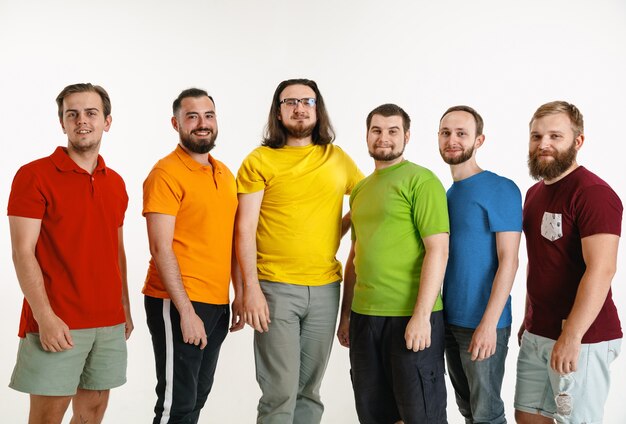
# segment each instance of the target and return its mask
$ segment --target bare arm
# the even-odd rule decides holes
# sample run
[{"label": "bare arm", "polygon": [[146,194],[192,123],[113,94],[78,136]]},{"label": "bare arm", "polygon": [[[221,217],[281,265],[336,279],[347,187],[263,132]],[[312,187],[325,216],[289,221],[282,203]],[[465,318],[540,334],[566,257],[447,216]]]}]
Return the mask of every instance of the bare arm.
[{"label": "bare arm", "polygon": [[510,294],[519,262],[518,255],[521,232],[497,232],[496,237],[496,244],[498,260],[498,268],[494,277],[490,298],[480,323],[474,332],[468,351],[471,355],[471,360],[483,360],[488,358],[496,352],[497,332],[497,324]]},{"label": "bare arm", "polygon": [[349,328],[351,308],[354,295],[354,288],[356,281],[356,276],[354,264],[355,250],[355,241],[352,241],[350,252],[345,267],[343,286],[343,295],[340,316],[340,320],[337,332],[338,339],[341,345],[345,347],[349,347]]},{"label": "bare arm", "polygon": [[437,297],[440,292],[445,272],[448,257],[449,233],[439,233],[424,238],[423,241],[426,251],[423,262],[420,279],[420,284],[416,304],[412,316],[407,325],[405,332],[406,348],[415,351],[423,350],[430,347],[431,339],[431,333],[430,316]]},{"label": "bare arm", "polygon": [[118,230],[118,259],[122,283],[122,303],[125,315],[125,336],[127,340],[130,336],[134,328],[134,326],[131,314],[127,276],[127,264],[125,251],[123,237],[123,227],[120,226]]},{"label": "bare arm", "polygon": [[611,282],[616,270],[619,236],[611,234],[597,234],[581,239],[583,256],[586,266],[586,270],[581,279],[572,309],[563,326],[561,334],[553,348],[551,359],[551,367],[557,372],[563,374],[576,371],[578,358],[583,337],[598,315],[607,297]]},{"label": "bare arm", "polygon": [[342,237],[347,233],[351,226],[351,212],[349,211],[342,217],[341,230],[341,237]]},{"label": "bare arm", "polygon": [[231,307],[232,311],[232,317],[230,331],[232,332],[240,330],[244,327],[245,323],[243,316],[243,279],[240,267],[236,257],[234,234],[233,237],[233,242],[231,258],[231,279],[234,291],[234,299]]},{"label": "bare arm", "polygon": [[43,350],[51,352],[59,352],[73,348],[73,341],[68,327],[55,313],[52,309],[46,292],[41,269],[35,255],[35,250],[41,227],[41,220],[14,216],[9,216],[9,220],[12,248],[12,256],[18,280],[23,293],[31,308],[35,319],[38,323],[40,339]]},{"label": "bare arm", "polygon": [[243,308],[245,322],[259,332],[269,331],[270,318],[269,309],[266,300],[259,283],[257,269],[257,255],[256,236],[260,210],[264,193],[264,189],[257,192],[238,195],[239,203],[236,222],[236,246],[237,258],[242,271],[243,281],[244,304]]},{"label": "bare arm", "polygon": [[180,315],[183,342],[198,345],[203,350],[207,343],[207,337],[203,322],[197,315],[183,285],[178,262],[172,248],[176,216],[156,213],[147,213],[146,217],[150,250],[153,259],[161,280]]}]

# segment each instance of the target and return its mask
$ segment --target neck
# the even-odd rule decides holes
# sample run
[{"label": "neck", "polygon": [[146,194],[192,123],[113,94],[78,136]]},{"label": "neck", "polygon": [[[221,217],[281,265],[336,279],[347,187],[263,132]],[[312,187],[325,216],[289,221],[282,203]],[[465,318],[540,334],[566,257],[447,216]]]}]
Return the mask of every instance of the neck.
[{"label": "neck", "polygon": [[312,138],[313,137],[309,136],[302,138],[297,138],[289,136],[287,137],[286,146],[303,147],[312,144]]},{"label": "neck", "polygon": [[575,160],[570,167],[556,178],[548,180],[544,179],[543,181],[545,185],[550,185],[555,183],[559,181],[564,178],[575,170],[579,166]]},{"label": "neck", "polygon": [[80,168],[84,170],[90,174],[92,174],[95,169],[97,165],[99,150],[99,145],[93,149],[86,151],[79,151],[75,149],[68,143],[67,151],[68,155]]},{"label": "neck", "polygon": [[460,181],[470,177],[484,171],[477,165],[476,160],[472,158],[460,164],[450,165],[451,174],[454,182]]},{"label": "neck", "polygon": [[379,161],[375,160],[375,169],[377,170],[381,170],[392,166],[404,161],[404,159],[402,155],[401,156],[397,158],[390,161]]},{"label": "neck", "polygon": [[212,166],[209,160],[209,153],[197,153],[193,152],[188,149],[181,143],[179,143],[180,147],[195,161],[204,166]]}]

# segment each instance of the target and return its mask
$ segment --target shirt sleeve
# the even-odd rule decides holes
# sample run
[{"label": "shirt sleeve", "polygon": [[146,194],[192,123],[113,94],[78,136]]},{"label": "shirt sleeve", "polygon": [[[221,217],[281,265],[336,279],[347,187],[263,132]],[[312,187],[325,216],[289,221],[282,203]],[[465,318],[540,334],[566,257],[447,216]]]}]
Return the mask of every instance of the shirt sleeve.
[{"label": "shirt sleeve", "polygon": [[503,178],[492,190],[489,207],[486,209],[489,227],[492,232],[503,232],[507,231],[522,232],[522,215],[521,192],[514,182]]},{"label": "shirt sleeve", "polygon": [[31,170],[26,167],[22,167],[18,171],[15,176],[13,181],[9,198],[7,211],[9,216],[17,216],[36,219],[42,219],[45,213],[47,204],[47,200],[43,192],[38,176]]},{"label": "shirt sleeve", "polygon": [[577,213],[577,221],[581,238],[597,234],[606,233],[621,236],[621,226],[623,207],[621,200],[617,195],[610,187],[603,185],[594,185],[584,189],[577,198],[575,202],[575,206]]},{"label": "shirt sleeve", "polygon": [[176,216],[180,207],[183,194],[181,187],[167,172],[159,168],[153,168],[143,184],[143,206],[142,215],[149,213],[158,213]]},{"label": "shirt sleeve", "polygon": [[421,238],[440,233],[445,233],[449,232],[449,219],[447,205],[447,200],[445,190],[440,181],[434,175],[417,185],[414,190],[413,209],[414,223],[420,234]]},{"label": "shirt sleeve", "polygon": [[246,157],[238,171],[237,178],[237,189],[238,193],[254,193],[265,189],[266,184],[266,180],[263,175],[262,170],[262,161],[259,153],[255,151]]},{"label": "shirt sleeve", "polygon": [[352,159],[348,154],[344,152],[345,168],[348,176],[346,190],[345,194],[351,194],[352,191],[357,183],[363,179],[364,175]]}]

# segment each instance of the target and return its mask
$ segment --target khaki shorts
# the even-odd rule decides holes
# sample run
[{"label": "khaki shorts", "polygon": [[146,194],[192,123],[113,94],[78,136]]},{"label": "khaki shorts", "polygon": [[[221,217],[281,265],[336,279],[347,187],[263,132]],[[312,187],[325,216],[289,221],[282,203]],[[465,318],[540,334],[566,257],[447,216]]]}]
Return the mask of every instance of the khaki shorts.
[{"label": "khaki shorts", "polygon": [[74,396],[78,388],[89,390],[106,390],[120,386],[126,382],[127,353],[125,335],[125,324],[115,326],[76,330],[70,330],[74,345],[71,349],[60,352],[48,352],[43,350],[38,333],[28,333],[20,341],[16,363],[9,386],[18,391],[36,395],[51,396]]}]

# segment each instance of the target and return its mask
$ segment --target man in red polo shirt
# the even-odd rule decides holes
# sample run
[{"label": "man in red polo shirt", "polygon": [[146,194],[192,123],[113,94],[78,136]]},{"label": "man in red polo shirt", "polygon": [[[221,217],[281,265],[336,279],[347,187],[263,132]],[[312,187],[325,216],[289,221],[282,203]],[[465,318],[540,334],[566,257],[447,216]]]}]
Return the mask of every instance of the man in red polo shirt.
[{"label": "man in red polo shirt", "polygon": [[8,204],[8,211],[14,263],[18,280],[25,296],[19,330],[20,342],[17,361],[10,384],[13,389],[31,394],[29,423],[60,423],[71,400],[73,404],[73,422],[101,423],[106,408],[110,389],[126,382],[126,341],[133,329],[128,297],[122,226],[128,199],[122,178],[106,166],[99,152],[102,133],[109,130],[111,123],[111,102],[104,88],[87,83],[67,86],[56,99],[61,126],[68,139],[67,147],[58,147],[51,156],[34,161],[20,168],[14,179]]}]

